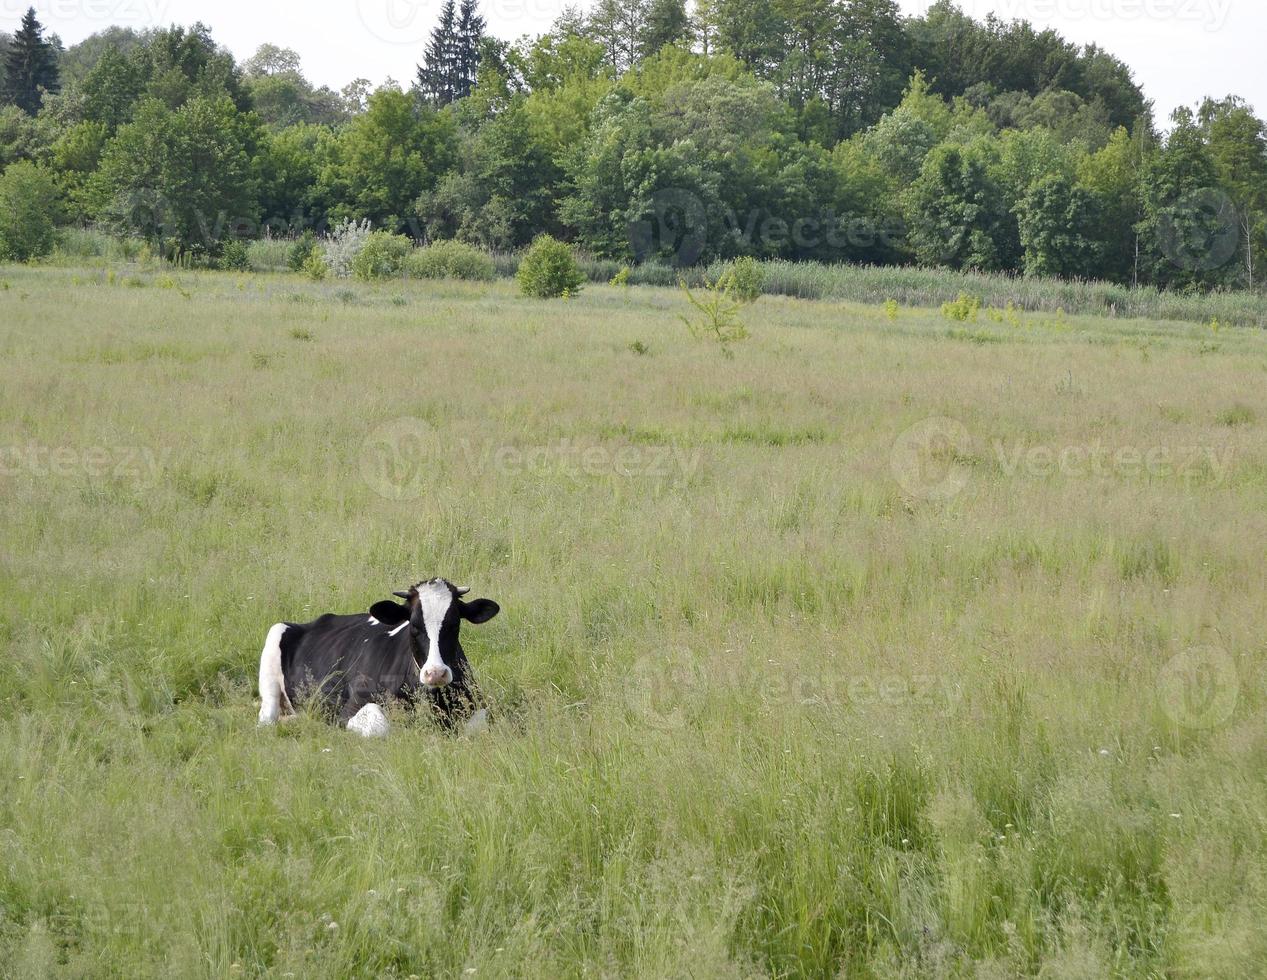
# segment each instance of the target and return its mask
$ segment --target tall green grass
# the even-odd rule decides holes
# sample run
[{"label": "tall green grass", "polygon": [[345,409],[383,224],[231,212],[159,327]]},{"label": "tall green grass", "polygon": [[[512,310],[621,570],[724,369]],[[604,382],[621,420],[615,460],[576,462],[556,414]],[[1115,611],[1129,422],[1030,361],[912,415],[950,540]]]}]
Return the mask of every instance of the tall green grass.
[{"label": "tall green grass", "polygon": [[[508,282],[313,283],[299,277],[93,267],[6,267],[0,299],[0,448],[0,965],[12,976],[861,976],[1256,976],[1267,953],[1267,814],[1263,492],[1267,487],[1263,334],[1253,330],[1044,315],[976,326],[992,344],[953,334],[939,312],[766,296],[747,314],[752,334],[729,359],[685,334],[677,290],[591,287],[568,301],[527,301]],[[401,715],[389,740],[367,742],[310,717],[257,732],[254,684],[260,646],[272,622],[360,610],[420,576],[444,573],[501,602],[501,616],[462,638],[494,713],[488,733],[454,738]],[[1231,711],[1194,726],[1204,687],[1167,701],[1171,666],[1215,646],[1233,667],[1214,678]],[[903,435],[949,416],[968,438],[934,437],[908,467]],[[944,500],[907,489],[952,467],[966,477]],[[1210,449],[1226,467],[1129,464]],[[1102,470],[1042,463],[1096,446],[1110,454]]]}]

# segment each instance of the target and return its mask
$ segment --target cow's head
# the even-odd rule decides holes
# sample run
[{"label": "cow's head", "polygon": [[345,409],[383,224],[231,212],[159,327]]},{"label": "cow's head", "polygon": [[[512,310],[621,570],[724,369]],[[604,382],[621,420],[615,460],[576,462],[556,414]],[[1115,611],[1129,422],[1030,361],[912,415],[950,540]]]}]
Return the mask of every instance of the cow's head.
[{"label": "cow's head", "polygon": [[499,604],[489,599],[478,599],[467,603],[461,598],[471,590],[465,587],[459,587],[442,578],[435,578],[418,584],[405,591],[395,591],[394,595],[405,600],[405,604],[386,601],[375,604],[369,612],[374,618],[387,625],[407,624],[425,658],[421,663],[421,680],[425,686],[436,689],[445,687],[454,681],[454,666],[457,662],[458,642],[461,620],[477,624],[487,622],[499,612]]}]

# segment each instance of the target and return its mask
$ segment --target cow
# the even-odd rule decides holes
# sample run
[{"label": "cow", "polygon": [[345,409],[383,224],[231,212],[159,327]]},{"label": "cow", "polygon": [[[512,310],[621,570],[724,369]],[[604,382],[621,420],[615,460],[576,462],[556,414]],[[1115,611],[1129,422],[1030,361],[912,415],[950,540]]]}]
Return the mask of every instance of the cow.
[{"label": "cow", "polygon": [[386,600],[373,604],[367,613],[348,615],[325,614],[308,623],[278,622],[269,629],[261,656],[259,674],[260,726],[271,725],[311,700],[343,727],[368,737],[387,734],[390,728],[382,706],[397,700],[410,707],[428,702],[443,725],[452,729],[462,718],[470,718],[480,701],[470,667],[459,641],[461,620],[480,625],[497,615],[500,606],[490,599],[462,600],[470,588],[455,586],[445,578],[433,578],[393,594],[405,603]]}]

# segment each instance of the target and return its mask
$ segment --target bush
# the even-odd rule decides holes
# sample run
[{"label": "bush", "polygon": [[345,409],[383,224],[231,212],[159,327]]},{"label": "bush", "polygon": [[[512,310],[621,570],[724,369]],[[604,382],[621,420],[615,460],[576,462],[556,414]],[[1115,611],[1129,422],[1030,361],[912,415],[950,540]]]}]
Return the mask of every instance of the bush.
[{"label": "bush", "polygon": [[586,279],[580,269],[571,247],[549,235],[541,235],[533,243],[523,258],[517,273],[517,279],[524,294],[539,298],[550,298],[570,295],[579,291]]},{"label": "bush", "polygon": [[736,300],[742,303],[753,303],[762,295],[765,273],[763,266],[752,257],[743,257],[736,260],[721,277],[718,284]]},{"label": "bush", "polygon": [[489,255],[470,245],[456,241],[443,241],[413,250],[405,260],[405,272],[413,278],[432,279],[447,278],[476,281],[492,281],[497,273],[494,261]]},{"label": "bush", "polygon": [[323,281],[331,271],[329,266],[319,251],[314,250],[305,261],[301,270],[308,278],[315,282]]},{"label": "bush", "polygon": [[378,281],[397,277],[402,273],[405,261],[413,247],[409,237],[384,231],[376,231],[369,235],[360,249],[352,260],[351,267],[355,278],[365,281]]},{"label": "bush", "polygon": [[335,227],[323,245],[323,256],[328,269],[335,277],[346,278],[352,274],[352,264],[371,234],[371,222],[367,219],[361,222],[355,222],[350,219],[346,219]]},{"label": "bush", "polygon": [[225,241],[222,246],[218,264],[222,270],[243,272],[251,270],[250,258],[247,243],[235,239]]},{"label": "bush", "polygon": [[55,242],[55,223],[60,211],[57,188],[52,174],[28,161],[20,161],[9,166],[0,177],[0,260],[25,261],[50,254]]},{"label": "bush", "polygon": [[318,245],[316,237],[312,230],[308,229],[288,247],[287,265],[290,270],[296,272],[302,272],[309,258],[317,249]]},{"label": "bush", "polygon": [[982,306],[981,298],[961,291],[956,301],[944,303],[942,307],[942,313],[946,318],[959,322],[975,321]]}]

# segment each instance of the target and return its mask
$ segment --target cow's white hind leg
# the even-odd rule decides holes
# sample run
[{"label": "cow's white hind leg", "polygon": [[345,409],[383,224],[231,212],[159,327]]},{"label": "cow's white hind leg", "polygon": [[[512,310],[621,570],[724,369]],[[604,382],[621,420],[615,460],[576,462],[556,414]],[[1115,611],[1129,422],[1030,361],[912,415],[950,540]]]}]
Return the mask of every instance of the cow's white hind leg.
[{"label": "cow's white hind leg", "polygon": [[390,730],[390,725],[387,718],[377,703],[369,702],[347,721],[347,729],[366,737],[377,737],[386,736]]},{"label": "cow's white hind leg", "polygon": [[269,629],[261,656],[259,675],[259,689],[261,704],[258,724],[262,726],[276,724],[284,710],[290,711],[290,704],[284,688],[284,675],[282,670],[281,639],[287,628],[286,624],[278,623]]}]

